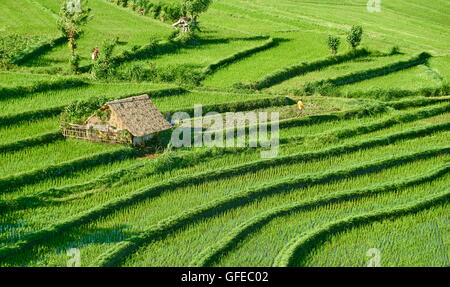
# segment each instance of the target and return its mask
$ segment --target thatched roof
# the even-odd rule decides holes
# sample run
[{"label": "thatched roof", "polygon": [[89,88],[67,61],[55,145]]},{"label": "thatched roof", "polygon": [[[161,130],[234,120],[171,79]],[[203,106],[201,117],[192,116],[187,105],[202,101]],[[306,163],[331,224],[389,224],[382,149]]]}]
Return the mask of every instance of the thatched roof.
[{"label": "thatched roof", "polygon": [[127,130],[134,136],[140,137],[165,130],[170,129],[171,125],[167,122],[159,111],[150,99],[148,95],[140,95],[142,96],[137,96],[114,101],[108,102],[106,104],[122,123],[123,127]]}]

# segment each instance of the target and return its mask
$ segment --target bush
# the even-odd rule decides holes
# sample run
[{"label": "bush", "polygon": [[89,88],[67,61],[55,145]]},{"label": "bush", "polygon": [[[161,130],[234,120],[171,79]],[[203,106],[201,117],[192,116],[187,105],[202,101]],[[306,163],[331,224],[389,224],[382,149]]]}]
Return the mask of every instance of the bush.
[{"label": "bush", "polygon": [[94,97],[87,100],[80,101],[76,101],[70,104],[66,107],[61,115],[60,120],[61,124],[64,125],[68,123],[75,124],[83,124],[86,119],[98,111],[108,100],[103,97]]},{"label": "bush", "polygon": [[324,96],[339,96],[340,94],[340,92],[337,87],[330,83],[326,82],[320,85],[315,88],[315,92],[319,95]]},{"label": "bush", "polygon": [[389,54],[390,55],[394,55],[401,54],[401,52],[399,46],[393,46],[390,51]]},{"label": "bush", "polygon": [[125,7],[131,7],[131,9],[141,14],[148,15],[156,19],[160,20],[164,22],[168,20],[175,21],[179,19],[183,14],[183,6],[181,2],[175,1],[166,1],[144,0],[134,0],[130,1],[126,0],[109,0],[117,5]]},{"label": "bush", "polygon": [[[183,46],[190,45],[196,45],[199,43],[199,39],[194,31],[183,32],[177,30],[175,35],[177,35],[171,41]],[[173,37],[172,35],[169,37]]]},{"label": "bush", "polygon": [[182,86],[198,86],[204,77],[204,73],[198,67],[190,65],[170,65],[158,67],[153,63],[146,65],[139,63],[128,67],[115,74],[115,78],[122,80],[131,80],[139,82],[141,81],[164,82],[174,82]]},{"label": "bush", "polygon": [[347,36],[347,41],[353,49],[355,49],[360,45],[362,38],[363,32],[363,28],[360,26],[352,26],[351,30]]},{"label": "bush", "polygon": [[185,86],[198,86],[203,79],[204,75],[198,67],[190,65],[179,65],[177,66],[165,66],[158,69],[158,80],[164,82],[175,82],[180,85]]},{"label": "bush", "polygon": [[327,41],[328,46],[330,50],[333,55],[337,54],[340,43],[340,39],[337,37],[330,35],[329,34]]},{"label": "bush", "polygon": [[100,52],[99,57],[92,67],[91,74],[94,78],[99,79],[108,79],[114,74],[114,70],[116,66],[115,62],[112,57],[113,51],[119,42],[118,38],[115,38],[111,40],[106,40],[103,42],[102,49]]}]

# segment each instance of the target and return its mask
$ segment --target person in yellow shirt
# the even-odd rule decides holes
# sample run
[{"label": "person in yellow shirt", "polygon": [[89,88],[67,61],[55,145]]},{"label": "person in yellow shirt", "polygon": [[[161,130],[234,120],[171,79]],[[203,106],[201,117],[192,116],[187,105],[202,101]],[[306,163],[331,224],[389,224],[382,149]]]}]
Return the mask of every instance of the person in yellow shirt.
[{"label": "person in yellow shirt", "polygon": [[303,113],[304,109],[304,104],[302,99],[300,99],[297,104],[297,117],[298,117]]}]

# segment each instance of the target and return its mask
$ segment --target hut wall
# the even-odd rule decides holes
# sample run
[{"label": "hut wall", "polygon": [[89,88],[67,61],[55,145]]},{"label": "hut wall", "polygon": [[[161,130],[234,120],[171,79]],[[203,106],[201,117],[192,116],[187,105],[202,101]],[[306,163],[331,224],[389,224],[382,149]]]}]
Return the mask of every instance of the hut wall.
[{"label": "hut wall", "polygon": [[90,117],[89,117],[87,121],[86,120],[86,125],[91,126],[89,125],[96,126],[94,125],[99,125],[101,124],[101,120],[95,115],[94,115]]},{"label": "hut wall", "polygon": [[123,122],[114,110],[111,109],[111,112],[109,122],[110,125],[115,127],[119,130],[125,130],[127,129],[123,123]]}]

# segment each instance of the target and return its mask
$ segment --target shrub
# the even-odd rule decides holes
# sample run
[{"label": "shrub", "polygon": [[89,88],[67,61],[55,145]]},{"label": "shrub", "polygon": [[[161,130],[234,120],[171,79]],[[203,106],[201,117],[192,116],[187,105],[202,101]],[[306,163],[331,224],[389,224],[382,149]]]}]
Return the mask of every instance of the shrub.
[{"label": "shrub", "polygon": [[76,101],[68,105],[64,110],[60,117],[60,121],[62,125],[69,123],[76,124],[83,124],[86,119],[98,111],[108,100],[103,97],[94,97],[87,100],[80,101]]},{"label": "shrub", "polygon": [[118,77],[122,79],[127,79],[135,81],[157,81],[157,73],[156,66],[152,63],[151,63],[147,66],[143,65],[145,64],[137,63],[139,64],[135,64],[127,69],[126,68],[125,73]]},{"label": "shrub", "polygon": [[397,46],[393,46],[390,51],[389,54],[390,55],[394,55],[401,54],[401,52],[399,46],[395,45]]},{"label": "shrub", "polygon": [[351,30],[347,36],[347,41],[353,49],[355,49],[360,45],[362,38],[363,32],[363,28],[360,26],[352,26]]},{"label": "shrub", "polygon": [[104,40],[102,47],[103,47],[99,55],[99,59],[96,61],[92,67],[91,73],[94,78],[99,79],[105,79],[109,78],[113,75],[116,65],[112,58],[113,50],[117,46],[118,42],[118,38],[115,38],[111,40]]},{"label": "shrub", "polygon": [[204,75],[201,70],[197,67],[192,65],[179,65],[175,66],[166,66],[158,68],[158,80],[164,82],[175,82],[180,85],[185,86],[196,86],[200,84],[201,80],[203,80]]},{"label": "shrub", "polygon": [[207,11],[212,1],[213,0],[184,0],[183,7],[184,16],[185,15],[189,15],[193,17],[191,18],[197,17],[199,14]]},{"label": "shrub", "polygon": [[197,35],[195,34],[193,30],[191,30],[187,32],[182,32],[177,30],[176,32],[175,30],[175,37],[173,38],[174,35],[170,35],[171,41],[178,43],[176,44],[187,45],[195,45],[199,42],[198,39]]},{"label": "shrub", "polygon": [[320,85],[319,85],[315,88],[315,92],[319,95],[324,96],[339,96],[340,94],[340,93],[337,87],[332,84],[328,82],[326,82]]},{"label": "shrub", "polygon": [[160,2],[149,0],[134,0],[130,1],[126,0],[109,0],[117,5],[125,7],[131,7],[131,9],[141,14],[148,15],[153,18],[158,19],[164,22],[168,20],[175,21],[179,19],[183,14],[183,6],[181,2],[177,1],[158,1]]},{"label": "shrub", "polygon": [[337,54],[340,43],[340,39],[337,37],[330,35],[329,34],[327,41],[328,46],[330,50],[333,55]]}]

